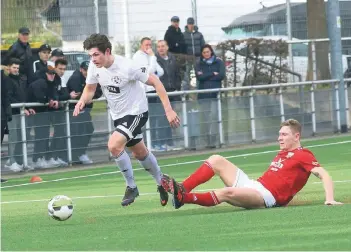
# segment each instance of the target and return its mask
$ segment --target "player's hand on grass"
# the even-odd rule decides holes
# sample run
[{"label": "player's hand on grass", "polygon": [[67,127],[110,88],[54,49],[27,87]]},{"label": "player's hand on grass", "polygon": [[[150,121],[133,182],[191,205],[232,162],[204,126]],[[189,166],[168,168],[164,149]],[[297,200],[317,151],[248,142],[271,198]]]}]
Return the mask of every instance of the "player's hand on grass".
[{"label": "player's hand on grass", "polygon": [[172,128],[176,128],[180,126],[180,120],[177,114],[174,110],[170,110],[166,112],[166,116]]},{"label": "player's hand on grass", "polygon": [[332,201],[325,201],[325,205],[342,205],[343,203],[342,202],[338,202],[334,200],[330,200]]},{"label": "player's hand on grass", "polygon": [[81,109],[82,111],[85,106],[85,102],[81,100],[79,100],[75,106],[75,108],[73,112],[73,116],[78,116],[78,114],[79,116]]}]

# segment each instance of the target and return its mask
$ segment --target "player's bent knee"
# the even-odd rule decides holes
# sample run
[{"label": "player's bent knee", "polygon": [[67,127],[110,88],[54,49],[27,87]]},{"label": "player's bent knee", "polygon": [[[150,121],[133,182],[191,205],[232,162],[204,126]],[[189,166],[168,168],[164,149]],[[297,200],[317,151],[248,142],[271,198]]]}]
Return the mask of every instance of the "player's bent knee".
[{"label": "player's bent knee", "polygon": [[117,156],[123,151],[124,151],[124,147],[123,146],[119,146],[115,144],[109,142],[108,145],[108,149],[111,154],[116,157]]},{"label": "player's bent knee", "polygon": [[219,170],[224,167],[221,165],[226,159],[220,155],[211,155],[207,160],[208,163],[210,164],[214,171],[215,172],[219,171]]}]

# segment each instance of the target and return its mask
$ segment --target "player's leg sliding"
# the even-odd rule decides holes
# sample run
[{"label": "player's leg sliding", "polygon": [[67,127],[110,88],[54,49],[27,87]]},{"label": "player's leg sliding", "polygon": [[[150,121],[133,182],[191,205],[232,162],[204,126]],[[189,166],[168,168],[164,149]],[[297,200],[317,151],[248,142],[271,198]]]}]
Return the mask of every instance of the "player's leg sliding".
[{"label": "player's leg sliding", "polygon": [[155,180],[157,185],[157,190],[160,194],[160,202],[162,206],[163,206],[167,205],[168,201],[168,194],[165,189],[161,186],[161,183],[162,173],[158,164],[155,156],[149,150],[145,158],[139,159],[140,164],[145,168],[145,170],[149,172]]},{"label": "player's leg sliding", "polygon": [[126,206],[129,205],[134,202],[135,198],[139,196],[138,188],[137,187],[134,180],[134,176],[133,172],[132,165],[129,155],[123,150],[115,159],[115,161],[121,172],[126,182],[126,189],[125,194],[121,202],[122,206]]}]

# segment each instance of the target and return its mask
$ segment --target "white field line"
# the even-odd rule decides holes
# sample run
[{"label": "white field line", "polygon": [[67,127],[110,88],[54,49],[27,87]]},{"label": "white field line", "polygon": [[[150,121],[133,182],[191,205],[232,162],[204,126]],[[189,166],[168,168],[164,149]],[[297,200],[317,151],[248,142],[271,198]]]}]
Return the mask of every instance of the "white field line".
[{"label": "white field line", "polygon": [[[46,183],[52,182],[56,182],[69,180],[73,180],[81,178],[93,177],[98,176],[111,174],[120,173],[120,171],[112,171],[114,172],[109,172],[101,173],[86,175],[71,177],[62,178],[58,179],[39,182],[33,183],[26,183],[1,187],[1,189],[11,188],[16,187],[20,187],[30,185]],[[277,152],[279,150],[271,150],[267,151],[264,151],[235,155],[224,157],[228,159],[242,157],[246,157],[265,154]],[[312,148],[329,146],[336,145],[351,143],[351,140],[347,141],[343,141],[331,143],[322,144],[316,145],[306,146],[306,148]],[[204,160],[193,160],[195,161],[190,161],[178,163],[169,164],[161,166],[161,168],[168,167],[197,163],[206,161]],[[136,168],[138,169],[134,169],[134,171],[143,170],[145,169],[143,168]]]},{"label": "white field line", "polygon": [[[72,197],[73,200],[80,199],[90,199],[107,198],[122,197],[125,195],[119,194],[115,195],[104,195],[86,196],[82,196]],[[33,200],[13,201],[8,201],[0,202],[0,204],[5,204],[24,203],[43,202],[47,202],[51,199],[38,199],[37,200]],[[140,196],[148,196],[153,195],[157,195],[160,193],[140,193]],[[351,180],[342,180],[338,181],[332,181],[335,183],[350,183],[351,181]],[[202,192],[215,190],[217,189],[204,189],[200,190],[194,190],[194,192]],[[311,184],[319,184],[323,182],[321,182],[314,182]]]}]

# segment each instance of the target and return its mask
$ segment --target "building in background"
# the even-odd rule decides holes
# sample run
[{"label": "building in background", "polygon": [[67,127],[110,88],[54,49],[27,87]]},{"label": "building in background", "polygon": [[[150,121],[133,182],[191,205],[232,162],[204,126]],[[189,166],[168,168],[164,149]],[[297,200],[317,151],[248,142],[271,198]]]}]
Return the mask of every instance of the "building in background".
[{"label": "building in background", "polygon": [[[269,7],[264,7],[255,12],[238,17],[227,26],[222,28],[229,38],[235,39],[236,38],[255,37],[278,36],[287,36],[286,13],[286,4],[281,4]],[[306,12],[307,8],[306,3],[291,3],[292,27],[292,37],[299,39],[307,39],[307,14]],[[340,1],[340,11],[342,26],[341,32],[343,37],[351,37],[351,1]],[[343,47],[343,54],[351,55],[351,40],[346,41],[342,41]],[[328,9],[326,8],[327,12],[326,14],[328,18]]]}]

